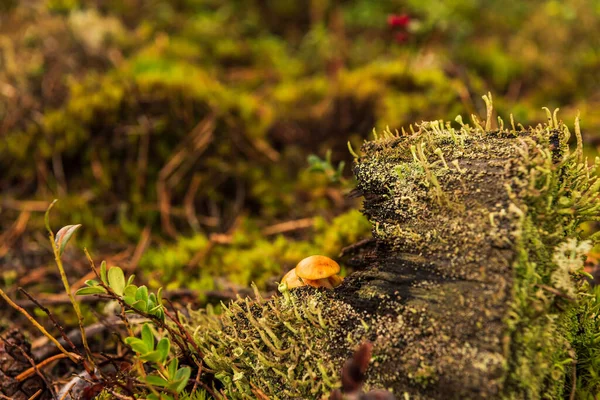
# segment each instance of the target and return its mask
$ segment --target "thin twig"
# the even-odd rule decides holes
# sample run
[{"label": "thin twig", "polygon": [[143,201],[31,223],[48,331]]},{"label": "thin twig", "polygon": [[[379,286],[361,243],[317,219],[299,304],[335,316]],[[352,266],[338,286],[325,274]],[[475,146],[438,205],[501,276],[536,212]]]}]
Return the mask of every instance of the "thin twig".
[{"label": "thin twig", "polygon": [[60,333],[65,342],[73,349],[73,352],[79,354],[79,352],[73,342],[69,339],[64,330],[64,329],[58,322],[50,311],[29,294],[26,290],[19,286],[18,290],[31,300],[34,304],[42,310],[49,318]]},{"label": "thin twig", "polygon": [[195,389],[190,392],[194,394],[194,390],[196,390],[197,390],[197,385],[198,385],[203,389],[209,393],[214,399],[218,399],[220,398],[218,394],[213,390],[205,383],[197,379],[195,380],[194,381],[194,388]]},{"label": "thin twig", "polygon": [[31,211],[22,211],[17,219],[11,227],[5,232],[0,236],[0,243],[3,243],[0,247],[0,257],[1,257],[7,254],[13,244],[25,230],[26,227],[31,215]]},{"label": "thin twig", "polygon": [[52,335],[40,324],[29,314],[26,310],[19,306],[10,299],[2,289],[0,289],[0,294],[11,307],[18,311],[22,314],[45,336],[56,345],[59,350],[75,363],[79,363],[83,361],[82,357],[77,354],[69,352],[60,344],[56,338]]},{"label": "thin twig", "polygon": [[194,348],[199,356],[199,357],[203,358],[204,357],[203,353],[189,332],[180,322],[178,312],[170,300],[163,299],[168,302],[175,312],[175,317],[170,313],[166,307],[163,307],[166,316],[174,322],[177,326],[181,334],[185,336],[186,338]]},{"label": "thin twig", "polygon": [[192,178],[187,191],[184,197],[183,205],[186,216],[189,224],[195,231],[200,231],[201,227],[197,217],[195,209],[194,204],[195,197],[202,181],[201,175],[194,174]]},{"label": "thin twig", "polygon": [[28,378],[35,373],[37,369],[40,369],[53,362],[61,359],[68,358],[64,353],[60,353],[48,358],[26,370],[21,373],[14,378],[20,382]]},{"label": "thin twig", "polygon": [[124,395],[118,393],[111,389],[107,388],[106,389],[107,391],[116,398],[122,400],[135,400],[135,397]]},{"label": "thin twig", "polygon": [[284,233],[292,231],[310,228],[314,225],[315,218],[304,218],[302,219],[288,221],[269,226],[262,230],[263,235],[267,236]]},{"label": "thin twig", "polygon": [[345,256],[345,255],[353,253],[360,249],[365,247],[376,241],[376,239],[374,238],[366,238],[343,248],[342,249],[339,255],[341,257]]},{"label": "thin twig", "polygon": [[542,284],[535,284],[535,286],[546,291],[555,295],[566,299],[572,302],[575,301],[572,297],[552,287]]},{"label": "thin twig", "polygon": [[[48,306],[54,306],[59,305],[70,304],[70,300],[67,295],[60,294],[62,295],[53,295],[46,297],[39,298],[34,302],[30,300],[17,300],[15,303],[24,308],[28,308],[41,307],[41,305]],[[101,300],[113,300],[108,296],[98,295],[94,296],[88,295],[84,295],[79,299],[80,303],[96,303]]]},{"label": "thin twig", "polygon": [[136,247],[133,255],[131,259],[128,264],[126,271],[133,271],[137,266],[143,254],[147,247],[150,240],[151,228],[148,226],[146,226],[141,233],[140,238]]},{"label": "thin twig", "polygon": [[28,400],[34,400],[38,398],[43,392],[43,389],[40,389],[34,393]]},{"label": "thin twig", "polygon": [[200,379],[202,372],[202,367],[201,365],[198,369],[194,383],[193,387],[191,391],[192,394],[196,392]]},{"label": "thin twig", "polygon": [[252,388],[252,393],[256,395],[257,397],[257,399],[264,400],[270,400],[270,398],[261,390],[255,385],[252,382],[251,384]]}]

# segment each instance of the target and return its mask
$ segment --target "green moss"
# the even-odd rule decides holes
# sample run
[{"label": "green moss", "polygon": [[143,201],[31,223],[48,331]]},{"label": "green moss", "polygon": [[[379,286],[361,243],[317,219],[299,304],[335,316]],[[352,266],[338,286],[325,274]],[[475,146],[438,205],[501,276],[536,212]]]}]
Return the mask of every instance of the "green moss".
[{"label": "green moss", "polygon": [[207,313],[192,313],[191,329],[195,329],[194,338],[205,354],[204,361],[221,383],[228,398],[237,399],[251,399],[257,397],[253,389],[258,388],[272,399],[301,398],[318,398],[340,385],[336,366],[327,354],[327,349],[330,339],[331,317],[337,312],[346,312],[340,309],[325,309],[320,303],[325,300],[316,292],[309,296],[305,293],[289,292],[285,289],[282,297],[276,297],[267,303],[258,296],[255,301],[241,300],[224,307],[222,315],[218,318],[209,309]]},{"label": "green moss", "polygon": [[[160,286],[161,282],[168,282],[167,287],[178,287],[184,285],[188,288],[207,290],[215,288],[213,278],[222,277],[234,284],[246,287],[253,281],[262,290],[277,276],[281,276],[283,272],[292,267],[301,259],[313,254],[322,254],[336,258],[342,248],[368,236],[370,231],[370,225],[364,216],[354,209],[336,217],[329,221],[319,217],[315,218],[312,230],[312,238],[307,240],[290,239],[282,235],[268,237],[249,219],[243,220],[232,236],[229,244],[211,244],[206,236],[200,235],[179,238],[175,243],[168,244],[148,250],[140,261],[140,265],[150,278],[153,285]],[[190,261],[198,254],[206,252],[195,264],[190,265]]]},{"label": "green moss", "polygon": [[[600,390],[600,287],[597,286],[589,290],[589,295],[580,299],[576,307],[574,307],[559,321],[567,333],[576,357],[576,370],[573,376],[576,380],[576,398],[582,400],[590,400],[594,398]],[[569,385],[573,385],[572,379]],[[573,358],[572,354],[569,355]]]}]

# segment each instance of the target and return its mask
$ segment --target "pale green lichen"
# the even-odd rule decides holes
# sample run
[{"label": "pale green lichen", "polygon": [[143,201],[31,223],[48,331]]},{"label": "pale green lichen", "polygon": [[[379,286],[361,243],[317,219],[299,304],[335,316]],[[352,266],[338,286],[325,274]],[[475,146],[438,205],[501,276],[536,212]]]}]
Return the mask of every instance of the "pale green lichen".
[{"label": "pale green lichen", "polygon": [[554,287],[562,291],[570,296],[575,296],[577,287],[573,279],[573,274],[580,272],[584,266],[584,260],[587,254],[591,249],[593,244],[589,241],[578,242],[576,238],[571,238],[560,244],[555,248],[552,260],[556,266],[555,270],[551,275],[551,281]]},{"label": "pale green lichen", "polygon": [[313,295],[290,293],[285,285],[281,288],[283,295],[266,302],[258,294],[255,300],[239,300],[228,305],[222,305],[222,316],[215,316],[210,308],[205,312],[192,312],[194,338],[202,351],[206,354],[203,360],[209,369],[221,383],[228,397],[234,399],[253,399],[257,397],[252,388],[258,388],[271,399],[302,398],[317,398],[340,386],[336,365],[328,354],[332,313],[343,310],[328,310],[319,303],[324,300],[317,292]]}]

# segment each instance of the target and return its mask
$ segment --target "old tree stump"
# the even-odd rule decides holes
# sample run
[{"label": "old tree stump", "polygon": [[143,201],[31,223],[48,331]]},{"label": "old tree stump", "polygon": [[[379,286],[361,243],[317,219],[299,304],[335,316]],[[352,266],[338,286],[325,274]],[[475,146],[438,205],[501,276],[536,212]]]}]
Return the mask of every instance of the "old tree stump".
[{"label": "old tree stump", "polygon": [[290,290],[271,300],[239,300],[226,307],[222,318],[197,311],[189,323],[196,329],[195,338],[205,354],[206,364],[223,385],[228,398],[322,398],[339,385],[339,369],[359,343],[369,339],[373,344],[373,356],[367,375],[367,387],[390,389],[400,399],[575,398],[574,382],[578,381],[577,396],[599,390],[589,367],[599,359],[597,347],[599,295],[590,288],[582,272],[584,256],[592,242],[580,240],[578,229],[583,221],[597,219],[600,206],[597,193],[600,183],[596,176],[597,163],[589,169],[582,155],[581,134],[576,120],[576,150],[569,151],[569,128],[548,112],[548,123],[531,128],[516,127],[491,129],[491,105],[485,122],[473,117],[473,127],[460,122],[461,130],[439,121],[417,124],[418,131],[406,135],[385,132],[364,146],[353,167],[358,183],[356,191],[364,196],[364,212],[372,222],[376,244],[359,256],[359,267],[335,290],[304,288]]}]

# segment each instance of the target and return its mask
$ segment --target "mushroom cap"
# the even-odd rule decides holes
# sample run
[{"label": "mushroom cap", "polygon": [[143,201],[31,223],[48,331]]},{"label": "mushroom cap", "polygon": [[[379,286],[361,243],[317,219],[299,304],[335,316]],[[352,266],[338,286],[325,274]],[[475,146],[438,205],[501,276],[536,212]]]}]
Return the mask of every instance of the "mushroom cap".
[{"label": "mushroom cap", "polygon": [[298,287],[306,285],[305,284],[297,275],[295,269],[293,269],[284,275],[284,276],[281,281],[281,283],[286,283],[289,290],[290,289]]},{"label": "mushroom cap", "polygon": [[313,255],[302,260],[298,263],[295,269],[297,276],[303,279],[314,280],[324,279],[339,273],[340,269],[339,264],[329,257],[318,255]]}]

